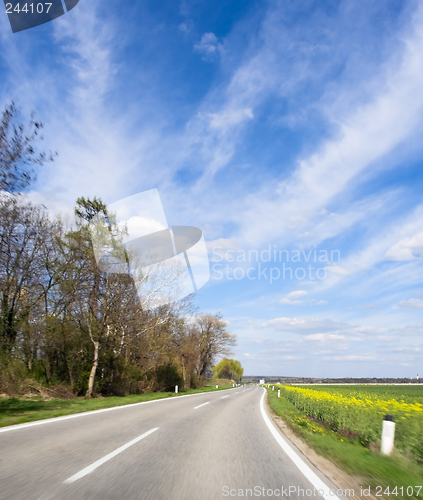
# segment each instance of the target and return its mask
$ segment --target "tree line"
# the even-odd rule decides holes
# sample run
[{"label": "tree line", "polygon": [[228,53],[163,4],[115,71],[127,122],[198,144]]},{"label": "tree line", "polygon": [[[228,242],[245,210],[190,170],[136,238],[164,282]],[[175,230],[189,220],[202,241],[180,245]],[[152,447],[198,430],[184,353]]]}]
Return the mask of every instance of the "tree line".
[{"label": "tree line", "polygon": [[[212,374],[211,369],[217,357],[228,354],[237,340],[227,329],[227,324],[219,314],[195,313],[191,298],[151,309],[143,299],[159,291],[156,277],[146,272],[141,281],[144,286],[136,287],[131,275],[105,273],[97,266],[89,228],[90,221],[100,212],[106,213],[107,207],[98,199],[79,198],[76,202],[74,217],[70,220],[59,215],[52,217],[43,206],[32,203],[22,194],[35,177],[33,167],[54,160],[55,154],[38,153],[33,144],[39,136],[43,125],[32,117],[26,126],[19,122],[19,112],[12,103],[4,109],[0,121],[0,392],[12,393],[18,391],[21,382],[30,378],[48,386],[66,384],[75,394],[91,396],[96,393],[121,395],[158,390],[170,390],[176,385],[187,388],[201,386]],[[177,270],[170,270],[177,285]]]}]

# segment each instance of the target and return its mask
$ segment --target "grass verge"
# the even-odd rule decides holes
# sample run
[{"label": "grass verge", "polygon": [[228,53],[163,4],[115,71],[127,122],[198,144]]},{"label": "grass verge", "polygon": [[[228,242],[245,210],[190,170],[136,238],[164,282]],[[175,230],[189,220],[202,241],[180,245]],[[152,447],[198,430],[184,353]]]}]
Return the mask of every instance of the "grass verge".
[{"label": "grass verge", "polygon": [[[343,436],[336,433],[307,417],[306,413],[298,409],[284,397],[278,398],[276,390],[267,389],[269,408],[277,415],[281,417],[290,428],[320,455],[332,461],[347,473],[354,476],[359,476],[366,488],[370,486],[372,495],[380,491],[379,498],[398,498],[423,499],[423,487],[419,490],[418,486],[423,486],[423,473],[421,465],[414,462],[399,454],[394,454],[390,457],[385,457],[364,447],[356,440],[350,440]],[[410,495],[407,495],[407,486],[409,490]],[[375,488],[382,487],[381,491]]]},{"label": "grass verge", "polygon": [[68,400],[58,399],[45,400],[35,397],[27,398],[23,397],[7,398],[0,398],[0,427],[19,424],[34,421],[107,408],[172,397],[177,397],[183,395],[218,391],[232,388],[232,385],[224,386],[220,386],[217,390],[214,385],[209,387],[204,387],[200,389],[182,390],[177,394],[173,392],[150,393],[120,397],[110,397],[94,399],[77,398]]}]

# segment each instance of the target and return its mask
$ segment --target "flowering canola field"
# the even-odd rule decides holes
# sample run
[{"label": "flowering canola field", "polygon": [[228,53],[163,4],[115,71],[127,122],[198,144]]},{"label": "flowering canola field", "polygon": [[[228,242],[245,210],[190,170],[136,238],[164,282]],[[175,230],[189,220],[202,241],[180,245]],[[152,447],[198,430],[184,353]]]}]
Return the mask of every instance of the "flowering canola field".
[{"label": "flowering canola field", "polygon": [[385,414],[393,415],[396,423],[395,442],[395,447],[419,461],[423,461],[423,387],[415,386],[312,386],[312,388],[301,386],[280,386],[282,396],[309,415],[330,425],[334,431],[344,430],[354,434],[363,444],[380,443],[382,424]]}]

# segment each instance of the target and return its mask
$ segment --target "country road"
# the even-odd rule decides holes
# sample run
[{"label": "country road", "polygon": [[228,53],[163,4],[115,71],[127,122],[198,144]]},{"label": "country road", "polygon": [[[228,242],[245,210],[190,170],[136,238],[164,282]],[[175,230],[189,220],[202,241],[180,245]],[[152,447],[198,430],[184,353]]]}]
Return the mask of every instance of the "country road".
[{"label": "country road", "polygon": [[338,498],[333,494],[329,495],[328,488],[336,489],[328,480],[293,449],[270,422],[263,405],[264,388],[249,386],[222,391],[162,400],[75,416],[45,421],[38,425],[28,424],[0,429],[0,500],[45,500],[49,499],[78,500],[164,499],[169,500],[212,500],[224,498],[267,497],[266,490],[271,489],[275,493],[285,487],[277,497],[296,499],[311,498],[305,491],[315,488],[312,498]]}]

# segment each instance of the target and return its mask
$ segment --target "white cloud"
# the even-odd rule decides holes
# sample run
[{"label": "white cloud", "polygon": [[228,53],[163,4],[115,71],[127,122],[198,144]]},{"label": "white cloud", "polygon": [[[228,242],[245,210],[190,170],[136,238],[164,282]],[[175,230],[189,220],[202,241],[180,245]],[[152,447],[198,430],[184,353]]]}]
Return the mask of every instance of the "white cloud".
[{"label": "white cloud", "polygon": [[403,239],[389,249],[386,253],[386,258],[390,260],[397,261],[406,261],[415,259],[423,256],[423,232],[419,232],[412,237],[406,238]]},{"label": "white cloud", "polygon": [[343,335],[335,334],[327,334],[319,333],[317,334],[308,335],[304,338],[307,340],[325,341],[338,340],[344,340],[348,339]]},{"label": "white cloud", "polygon": [[292,300],[286,297],[284,299],[283,297],[280,301],[281,304],[284,304],[299,305],[304,303],[300,300]]},{"label": "white cloud", "polygon": [[302,290],[298,290],[288,293],[287,296],[289,298],[297,298],[301,297],[305,295],[307,295],[307,291]]},{"label": "white cloud", "polygon": [[284,298],[283,297],[280,301],[281,304],[285,304],[298,305],[305,303],[301,300],[297,300],[301,297],[305,296],[309,292],[307,292],[303,290],[299,290],[288,293]]},{"label": "white cloud", "polygon": [[419,347],[411,346],[401,346],[403,347],[398,347],[388,348],[389,351],[400,352],[405,352],[412,351],[419,352],[421,349]]},{"label": "white cloud", "polygon": [[190,32],[193,24],[192,21],[187,21],[179,24],[178,28],[181,32],[186,34]]},{"label": "white cloud", "polygon": [[350,271],[347,270],[340,266],[334,265],[330,265],[332,266],[326,266],[326,269],[332,273],[338,276],[345,276],[350,274]]},{"label": "white cloud", "polygon": [[323,332],[346,329],[350,325],[336,322],[330,319],[317,317],[300,318],[280,317],[281,318],[276,318],[263,323],[262,327],[272,327],[280,331],[293,332],[303,334],[314,332],[318,333]]},{"label": "white cloud", "polygon": [[316,305],[323,305],[328,304],[328,302],[324,300],[320,300],[316,302]]},{"label": "white cloud", "polygon": [[223,47],[218,41],[218,39],[214,33],[210,32],[203,34],[200,42],[194,45],[194,50],[199,53],[203,55],[203,60],[209,60],[218,53],[223,51]]},{"label": "white cloud", "polygon": [[417,309],[423,308],[423,301],[422,299],[410,298],[412,299],[405,300],[398,302],[397,306],[401,308],[419,308]]},{"label": "white cloud", "polygon": [[219,113],[213,113],[209,115],[210,119],[210,127],[213,129],[220,129],[224,130],[231,126],[239,124],[244,121],[253,119],[253,113],[251,108],[247,108],[243,109],[226,109]]},{"label": "white cloud", "polygon": [[375,361],[378,359],[374,357],[366,355],[362,356],[358,355],[349,355],[345,356],[335,356],[327,357],[323,358],[326,360],[335,361]]}]

